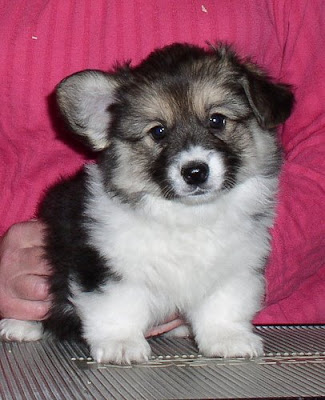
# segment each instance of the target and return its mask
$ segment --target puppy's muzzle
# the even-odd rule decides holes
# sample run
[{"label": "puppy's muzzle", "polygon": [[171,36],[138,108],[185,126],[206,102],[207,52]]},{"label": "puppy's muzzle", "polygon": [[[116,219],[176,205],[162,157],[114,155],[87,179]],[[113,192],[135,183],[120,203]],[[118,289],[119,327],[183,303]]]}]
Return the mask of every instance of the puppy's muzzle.
[{"label": "puppy's muzzle", "polygon": [[194,185],[198,186],[206,182],[208,178],[209,174],[209,167],[206,163],[200,162],[193,162],[186,164],[181,170],[181,174],[185,182],[189,185]]}]

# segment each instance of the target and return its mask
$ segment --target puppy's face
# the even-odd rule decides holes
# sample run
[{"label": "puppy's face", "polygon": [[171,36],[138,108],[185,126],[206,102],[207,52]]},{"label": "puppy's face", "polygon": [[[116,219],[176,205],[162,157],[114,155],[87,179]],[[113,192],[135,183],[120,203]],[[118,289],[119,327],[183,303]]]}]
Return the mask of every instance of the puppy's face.
[{"label": "puppy's face", "polygon": [[187,45],[174,45],[155,52],[137,67],[133,68],[126,66],[118,69],[112,74],[106,74],[95,71],[87,71],[72,76],[63,81],[58,89],[59,106],[73,129],[88,140],[97,149],[104,150],[100,163],[106,185],[125,199],[137,198],[146,193],[190,203],[209,201],[248,177],[258,173],[270,175],[277,173],[279,157],[273,129],[287,118],[291,112],[293,97],[285,85],[275,85],[252,64],[241,62],[230,49],[222,45],[214,52]]}]

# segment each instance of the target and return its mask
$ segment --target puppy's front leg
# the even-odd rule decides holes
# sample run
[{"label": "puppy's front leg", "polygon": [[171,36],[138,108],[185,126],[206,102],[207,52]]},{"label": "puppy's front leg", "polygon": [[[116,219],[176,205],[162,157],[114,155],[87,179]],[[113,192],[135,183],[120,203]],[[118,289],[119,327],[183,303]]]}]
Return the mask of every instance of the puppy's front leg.
[{"label": "puppy's front leg", "polygon": [[219,288],[208,296],[193,310],[189,314],[189,318],[192,323],[193,331],[199,349],[205,356],[214,357],[250,357],[258,356],[263,354],[263,347],[261,338],[252,332],[251,320],[259,308],[261,296],[263,291],[263,284],[261,278],[252,275],[250,276],[233,278],[225,285]]},{"label": "puppy's front leg", "polygon": [[109,362],[117,364],[129,364],[133,362],[139,363],[147,361],[151,352],[150,347],[144,337],[144,333],[148,328],[150,321],[150,315],[147,298],[145,294],[145,289],[124,283],[114,283],[107,288],[104,292],[96,293],[80,293],[75,297],[74,302],[80,314],[83,326],[83,337],[90,346],[92,357],[99,362]]}]

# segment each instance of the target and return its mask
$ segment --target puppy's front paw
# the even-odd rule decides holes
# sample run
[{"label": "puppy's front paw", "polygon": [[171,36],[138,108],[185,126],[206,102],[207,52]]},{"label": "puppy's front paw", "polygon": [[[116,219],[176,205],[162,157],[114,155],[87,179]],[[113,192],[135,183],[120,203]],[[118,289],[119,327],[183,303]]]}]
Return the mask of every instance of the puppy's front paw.
[{"label": "puppy's front paw", "polygon": [[42,338],[43,334],[43,328],[41,322],[31,321],[27,321],[12,319],[4,319],[0,321],[0,337],[5,340],[12,341],[36,341]]},{"label": "puppy's front paw", "polygon": [[240,331],[224,329],[224,331],[211,335],[201,339],[200,343],[198,343],[199,349],[205,356],[212,357],[223,357],[227,358],[236,357],[247,357],[251,358],[263,355],[263,346],[262,339],[257,335],[251,332],[239,330]]},{"label": "puppy's front paw", "polygon": [[148,361],[151,351],[150,347],[146,340],[141,338],[142,339],[122,339],[106,340],[95,344],[91,344],[91,353],[93,357],[97,362],[101,363],[106,362],[106,363],[121,364],[131,364],[131,362],[140,363]]}]

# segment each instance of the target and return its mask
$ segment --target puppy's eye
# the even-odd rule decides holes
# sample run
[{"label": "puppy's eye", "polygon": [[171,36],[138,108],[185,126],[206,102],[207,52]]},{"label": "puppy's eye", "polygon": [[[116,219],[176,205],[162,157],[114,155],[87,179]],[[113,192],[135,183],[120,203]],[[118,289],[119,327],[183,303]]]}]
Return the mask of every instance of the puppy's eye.
[{"label": "puppy's eye", "polygon": [[149,131],[152,137],[155,141],[159,141],[164,138],[166,134],[166,130],[164,126],[160,125],[159,125],[150,129],[150,131]]},{"label": "puppy's eye", "polygon": [[216,130],[222,130],[226,125],[226,118],[224,115],[217,113],[215,113],[211,115],[209,121],[209,127]]}]

